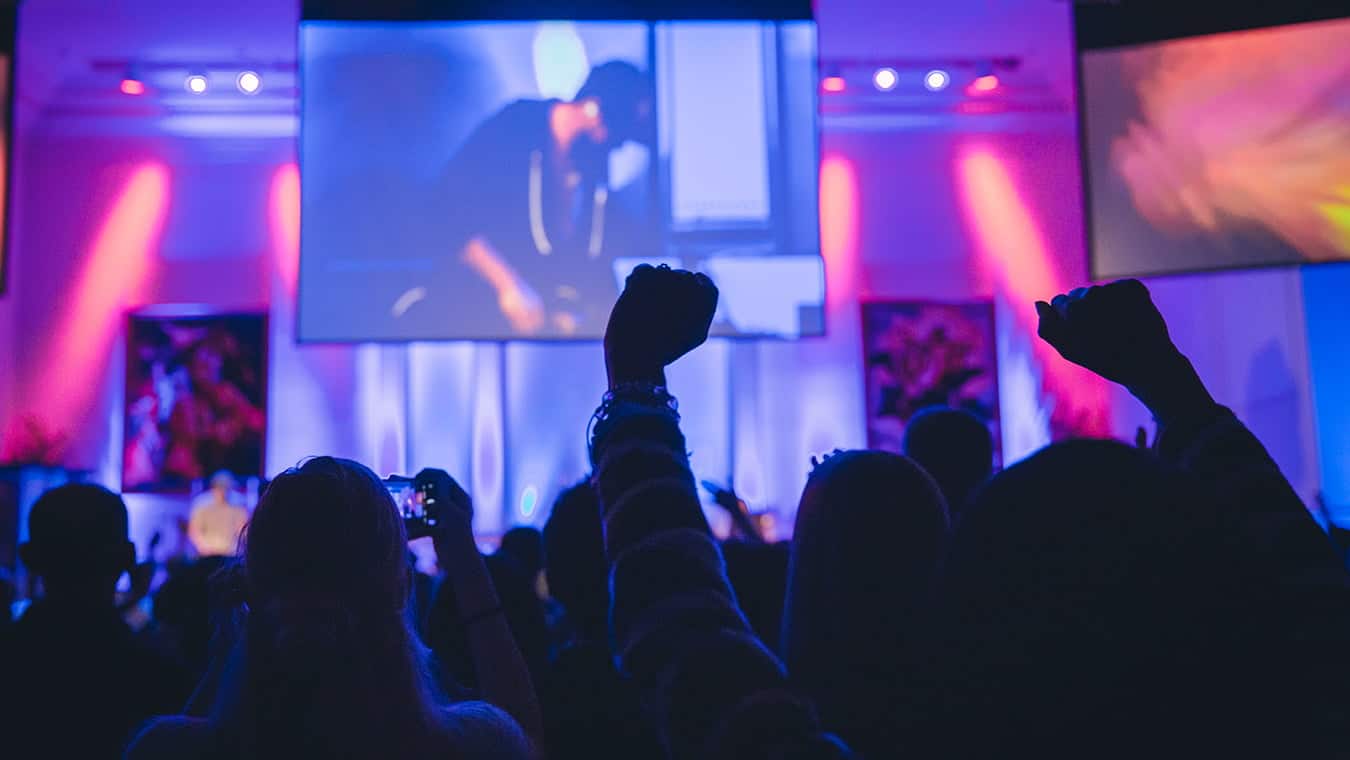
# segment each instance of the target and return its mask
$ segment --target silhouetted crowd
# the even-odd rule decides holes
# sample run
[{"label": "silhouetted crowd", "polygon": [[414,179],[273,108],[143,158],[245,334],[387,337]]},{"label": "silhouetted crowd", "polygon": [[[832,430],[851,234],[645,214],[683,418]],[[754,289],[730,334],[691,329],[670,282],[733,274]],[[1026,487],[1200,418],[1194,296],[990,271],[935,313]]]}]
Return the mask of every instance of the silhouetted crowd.
[{"label": "silhouetted crowd", "polygon": [[[420,573],[407,545],[411,528],[381,480],[359,462],[313,457],[270,481],[240,538],[238,558],[205,558],[175,566],[150,597],[147,565],[137,562],[122,498],[96,485],[67,485],[46,492],[32,508],[21,559],[40,591],[16,621],[0,615],[0,756],[18,758],[598,758],[820,760],[847,758],[1350,757],[1350,579],[1336,551],[1257,439],[1205,389],[1140,282],[1121,281],[1037,303],[1041,336],[1066,359],[1124,386],[1152,411],[1160,430],[1151,449],[1102,439],[1059,442],[996,474],[987,427],[957,409],[926,410],[909,425],[902,454],[840,451],[814,464],[787,544],[765,541],[734,492],[719,492],[737,537],[717,541],[703,512],[665,367],[705,342],[717,302],[717,289],[704,275],[643,266],[632,274],[611,315],[604,344],[609,387],[590,425],[591,475],[560,495],[543,530],[514,528],[488,557],[475,544],[471,496],[440,470],[419,473],[439,573]],[[132,592],[116,590],[129,572]]]}]

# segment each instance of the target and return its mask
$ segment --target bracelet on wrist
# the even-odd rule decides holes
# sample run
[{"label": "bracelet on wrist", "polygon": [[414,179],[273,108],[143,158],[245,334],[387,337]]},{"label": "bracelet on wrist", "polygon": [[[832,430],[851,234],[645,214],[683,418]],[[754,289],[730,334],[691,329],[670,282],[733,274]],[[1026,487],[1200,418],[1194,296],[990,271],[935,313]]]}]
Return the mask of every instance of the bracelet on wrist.
[{"label": "bracelet on wrist", "polygon": [[599,407],[595,411],[588,425],[587,434],[588,448],[593,449],[595,440],[603,431],[604,423],[611,419],[614,407],[623,404],[631,404],[660,410],[668,414],[677,421],[679,420],[678,403],[665,386],[652,383],[624,383],[611,388],[606,392]]}]

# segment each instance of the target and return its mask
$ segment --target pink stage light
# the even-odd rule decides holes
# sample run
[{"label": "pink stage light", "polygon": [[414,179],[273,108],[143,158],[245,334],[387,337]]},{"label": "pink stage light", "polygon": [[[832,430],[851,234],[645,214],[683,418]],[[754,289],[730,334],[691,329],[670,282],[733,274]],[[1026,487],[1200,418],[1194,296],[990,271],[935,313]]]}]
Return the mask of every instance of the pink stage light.
[{"label": "pink stage light", "polygon": [[[1006,162],[987,147],[974,147],[958,153],[956,172],[966,220],[993,286],[1013,304],[1020,330],[1034,337],[1037,324],[1034,301],[1044,300],[1085,283],[1067,282],[1035,218],[1035,212],[1018,189]],[[1109,435],[1109,389],[1101,379],[1061,359],[1049,346],[1033,337],[1038,363],[1043,367],[1047,393],[1055,399],[1049,403],[1059,424],[1068,424],[1080,435]]]},{"label": "pink stage light", "polygon": [[990,74],[978,77],[968,86],[968,92],[973,95],[979,95],[991,93],[995,91],[999,88],[1001,83],[997,75]]},{"label": "pink stage light", "polygon": [[847,84],[845,79],[840,76],[827,76],[821,81],[821,86],[824,91],[830,93],[839,93],[845,91]]},{"label": "pink stage light", "polygon": [[300,174],[296,162],[280,165],[273,175],[270,186],[269,214],[278,272],[289,294],[294,294],[297,289],[300,247]]},{"label": "pink stage light", "polygon": [[127,78],[120,81],[119,89],[123,94],[131,96],[139,96],[146,94],[146,87],[143,82],[133,78]]},{"label": "pink stage light", "polygon": [[850,158],[835,154],[825,156],[820,165],[819,196],[821,247],[826,269],[827,305],[833,306],[842,302],[856,286],[859,235],[860,199],[856,170]]},{"label": "pink stage light", "polygon": [[1019,303],[1019,315],[1034,319],[1034,302],[1062,292],[1062,285],[1055,273],[1055,263],[1027,204],[1019,193],[1005,164],[987,148],[963,151],[958,158],[958,175],[964,209],[986,263],[994,265],[996,276],[1004,280],[1012,297]]},{"label": "pink stage light", "polygon": [[136,305],[156,254],[169,205],[170,175],[168,168],[158,162],[142,164],[132,171],[101,223],[70,293],[69,305],[56,331],[33,396],[46,399],[35,406],[50,411],[54,429],[64,429],[80,418],[80,413],[100,386],[99,379],[114,342],[124,323],[123,313]]}]

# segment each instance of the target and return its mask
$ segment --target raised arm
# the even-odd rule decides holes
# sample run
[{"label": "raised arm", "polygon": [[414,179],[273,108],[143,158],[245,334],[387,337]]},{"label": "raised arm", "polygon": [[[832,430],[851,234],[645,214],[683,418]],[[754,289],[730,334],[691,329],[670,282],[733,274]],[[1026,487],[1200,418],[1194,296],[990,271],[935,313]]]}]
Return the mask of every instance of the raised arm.
[{"label": "raised arm", "polygon": [[1287,738],[1307,742],[1317,753],[1330,746],[1343,747],[1350,718],[1350,703],[1343,694],[1350,671],[1341,652],[1350,636],[1350,579],[1331,545],[1258,439],[1226,408],[1215,402],[1188,359],[1172,342],[1163,319],[1141,282],[1127,280],[1058,296],[1051,303],[1039,302],[1040,334],[1067,359],[1125,387],[1151,410],[1160,427],[1155,449],[1161,457],[1194,476],[1202,498],[1212,499],[1221,517],[1213,536],[1229,557],[1226,569],[1239,593],[1227,642],[1252,641],[1255,648],[1237,648],[1251,683],[1267,683],[1281,705],[1304,730]]},{"label": "raised arm", "polygon": [[717,301],[716,287],[702,275],[643,266],[634,271],[611,316],[604,346],[610,387],[594,423],[591,453],[604,522],[613,588],[612,631],[621,670],[632,676],[647,704],[656,706],[654,717],[674,758],[713,757],[712,744],[725,741],[726,718],[754,694],[783,685],[782,666],[757,638],[741,613],[726,574],[721,553],[704,517],[688,461],[675,402],[665,387],[664,367],[705,342]]},{"label": "raised arm", "polygon": [[543,747],[543,724],[538,699],[527,666],[508,624],[491,578],[480,554],[472,530],[472,503],[466,492],[445,472],[431,469],[420,472],[416,479],[420,488],[430,483],[428,510],[434,510],[438,520],[433,537],[439,563],[452,587],[459,617],[482,695],[486,701],[504,710],[518,721],[536,748]]},{"label": "raised arm", "polygon": [[1214,400],[1192,365],[1172,341],[1163,318],[1145,286],[1137,280],[1123,280],[1107,285],[1077,290],[1037,304],[1041,336],[1065,358],[1125,387],[1151,411],[1160,428],[1155,448],[1159,455],[1203,479],[1208,491],[1239,508],[1263,542],[1274,542],[1292,556],[1331,560],[1330,547],[1292,487],[1257,438],[1230,411]]}]

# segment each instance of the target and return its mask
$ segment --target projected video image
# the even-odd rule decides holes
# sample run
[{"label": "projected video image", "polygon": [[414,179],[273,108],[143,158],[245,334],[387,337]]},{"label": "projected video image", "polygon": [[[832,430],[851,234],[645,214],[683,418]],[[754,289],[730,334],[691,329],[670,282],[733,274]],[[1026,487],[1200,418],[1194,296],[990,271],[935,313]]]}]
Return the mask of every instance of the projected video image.
[{"label": "projected video image", "polygon": [[707,272],[718,284],[724,297],[714,330],[721,335],[795,336],[821,333],[824,285],[818,233],[814,24],[807,22],[496,22],[411,24],[307,22],[302,27],[303,93],[301,154],[303,213],[299,335],[305,341],[599,339],[625,276],[640,263],[666,263]]},{"label": "projected video image", "polygon": [[1095,275],[1101,278],[1223,268],[1350,260],[1350,19],[1247,31],[1085,53],[1081,62]]}]

